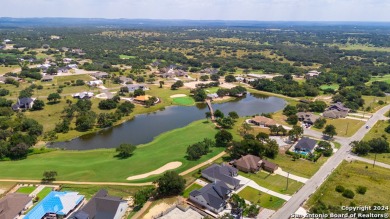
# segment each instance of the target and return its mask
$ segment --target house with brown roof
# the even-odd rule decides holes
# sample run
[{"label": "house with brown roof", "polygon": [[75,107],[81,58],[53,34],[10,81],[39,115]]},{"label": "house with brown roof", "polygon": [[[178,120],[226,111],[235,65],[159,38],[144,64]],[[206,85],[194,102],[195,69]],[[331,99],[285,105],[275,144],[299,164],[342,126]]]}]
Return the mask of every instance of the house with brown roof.
[{"label": "house with brown roof", "polygon": [[272,119],[268,118],[264,116],[255,116],[255,117],[249,120],[249,122],[256,125],[261,126],[269,127],[278,124]]},{"label": "house with brown roof", "polygon": [[239,170],[245,172],[257,172],[262,169],[268,172],[272,173],[280,167],[276,164],[266,160],[262,160],[260,157],[253,155],[248,154],[248,155],[243,156],[239,159],[235,161],[234,161],[233,165]]},{"label": "house with brown roof", "polygon": [[296,115],[298,116],[298,120],[306,124],[314,125],[312,124],[314,124],[316,120],[320,118],[320,116],[316,115],[311,112],[298,112]]},{"label": "house with brown roof", "polygon": [[260,157],[248,154],[248,155],[243,156],[239,159],[235,161],[233,165],[239,170],[245,172],[256,172],[260,170],[261,166],[261,159]]},{"label": "house with brown roof", "polygon": [[25,194],[15,193],[10,193],[0,200],[0,219],[12,219],[17,218],[29,208],[33,205],[32,200],[32,198]]},{"label": "house with brown roof", "polygon": [[350,109],[344,106],[341,102],[337,102],[328,107],[328,108],[324,113],[323,111],[323,116],[327,118],[333,118],[331,119],[341,118],[345,118],[348,114],[350,111]]}]

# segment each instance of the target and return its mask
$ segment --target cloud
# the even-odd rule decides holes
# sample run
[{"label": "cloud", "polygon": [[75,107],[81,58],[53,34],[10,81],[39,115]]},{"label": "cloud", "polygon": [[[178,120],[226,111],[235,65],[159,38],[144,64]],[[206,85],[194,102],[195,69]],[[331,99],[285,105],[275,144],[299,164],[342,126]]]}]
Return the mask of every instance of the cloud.
[{"label": "cloud", "polygon": [[12,0],[2,5],[2,11],[1,16],[18,17],[73,17],[116,18],[135,18],[168,19],[237,20],[259,20],[268,21],[272,20],[283,21],[292,21],[296,20],[303,21],[390,21],[390,1],[378,0],[108,0],[36,0],[32,1],[18,0]]}]

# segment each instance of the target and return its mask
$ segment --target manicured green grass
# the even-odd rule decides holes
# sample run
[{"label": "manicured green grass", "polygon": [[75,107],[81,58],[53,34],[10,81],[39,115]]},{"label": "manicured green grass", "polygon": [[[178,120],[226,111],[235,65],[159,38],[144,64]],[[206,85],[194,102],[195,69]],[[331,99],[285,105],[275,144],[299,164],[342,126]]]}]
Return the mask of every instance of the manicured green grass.
[{"label": "manicured green grass", "polygon": [[87,74],[82,74],[78,75],[62,76],[56,76],[54,77],[54,81],[58,84],[63,84],[65,82],[69,82],[79,80],[88,81],[93,80],[91,76]]},{"label": "manicured green grass", "polygon": [[284,200],[274,196],[261,192],[255,189],[248,186],[238,193],[239,196],[255,204],[259,205],[264,208],[275,210],[279,209],[284,203],[285,202]]},{"label": "manicured green grass", "polygon": [[289,172],[292,174],[307,178],[311,178],[325,162],[326,162],[327,158],[322,156],[316,161],[318,162],[313,162],[303,159],[296,160],[294,161],[291,156],[285,154],[279,153],[277,157],[271,161],[278,164],[284,171]]},{"label": "manicured green grass", "polygon": [[303,185],[303,183],[290,179],[289,180],[289,185],[287,191],[286,188],[287,182],[287,178],[279,175],[273,175],[268,173],[268,172],[261,171],[257,173],[248,173],[240,172],[239,174],[252,180],[261,186],[276,192],[284,194],[293,194],[300,189]]},{"label": "manicured green grass", "polygon": [[329,89],[338,90],[339,89],[339,85],[337,84],[332,84],[330,85],[324,85],[320,86],[320,89],[325,90],[331,88]]},{"label": "manicured green grass", "polygon": [[137,56],[133,56],[125,55],[121,54],[120,56],[119,54],[120,59],[135,59],[136,57]]},{"label": "manicured green grass", "polygon": [[107,190],[109,195],[124,198],[130,196],[134,196],[135,192],[142,189],[147,187],[120,186],[106,185],[99,186],[101,185],[81,185],[67,184],[63,184],[61,188],[61,191],[74,191],[78,192],[83,195],[88,199],[89,199],[95,195],[99,190],[103,189]]},{"label": "manicured green grass", "polygon": [[211,88],[206,88],[205,91],[209,94],[215,93],[221,88],[219,87],[209,87]]},{"label": "manicured green grass", "polygon": [[390,84],[390,74],[386,74],[388,75],[380,76],[372,76],[369,82],[367,83],[371,83],[375,81],[382,81],[386,82]]},{"label": "manicured green grass", "polygon": [[358,130],[366,123],[363,121],[353,119],[349,119],[341,118],[339,119],[327,119],[326,122],[327,120],[326,124],[323,129],[317,129],[313,127],[311,128],[314,130],[322,132],[324,129],[326,125],[334,125],[336,129],[337,135],[338,136],[345,137],[349,137],[355,134],[357,130]]},{"label": "manicured green grass", "polygon": [[38,196],[40,201],[46,197],[51,191],[53,191],[51,187],[46,187],[42,189],[37,195],[37,198]]},{"label": "manicured green grass", "polygon": [[183,192],[183,197],[188,198],[190,193],[194,190],[198,190],[202,188],[203,187],[198,184],[195,183],[193,184],[189,187]]},{"label": "manicured green grass", "polygon": [[390,134],[386,132],[385,133],[385,128],[390,125],[390,122],[381,120],[379,120],[364,137],[363,140],[367,141],[372,139],[375,138],[381,138],[383,135],[387,137],[387,139],[390,139]]},{"label": "manicured green grass", "polygon": [[173,102],[176,104],[181,105],[193,105],[195,102],[193,98],[187,96],[185,97],[179,97],[173,98]]},{"label": "manicured green grass", "polygon": [[29,186],[31,187],[20,187],[16,192],[18,193],[29,194],[35,190],[37,188],[33,186]]},{"label": "manicured green grass", "polygon": [[[207,160],[221,152],[224,148],[212,148],[212,152],[204,156],[197,161],[189,161],[185,158],[187,146],[194,143],[201,141],[205,138],[213,139],[217,131],[213,123],[206,123],[204,119],[193,123],[183,128],[177,129],[161,134],[148,144],[138,146],[133,156],[126,159],[119,159],[114,156],[117,154],[114,149],[107,149],[84,151],[57,151],[30,156],[24,160],[8,162],[0,162],[0,177],[18,179],[40,179],[43,171],[50,167],[50,170],[54,170],[58,172],[57,180],[90,181],[116,181],[127,182],[126,178],[130,176],[146,173],[155,170],[168,163],[174,161],[182,162],[182,166],[175,170],[180,172]],[[154,176],[138,181],[148,181],[156,179],[159,176]]]},{"label": "manicured green grass", "polygon": [[[326,206],[330,205],[337,206],[349,206],[352,202],[358,206],[368,206],[375,203],[379,203],[384,206],[390,206],[390,170],[377,166],[373,169],[372,165],[357,161],[349,162],[344,161],[329,177],[326,181],[314,194],[306,204],[310,207],[319,201],[322,201]],[[340,185],[355,192],[355,196],[352,200],[344,197],[339,193],[335,191],[336,186]],[[359,186],[368,187],[365,195],[358,194],[355,190]]]}]

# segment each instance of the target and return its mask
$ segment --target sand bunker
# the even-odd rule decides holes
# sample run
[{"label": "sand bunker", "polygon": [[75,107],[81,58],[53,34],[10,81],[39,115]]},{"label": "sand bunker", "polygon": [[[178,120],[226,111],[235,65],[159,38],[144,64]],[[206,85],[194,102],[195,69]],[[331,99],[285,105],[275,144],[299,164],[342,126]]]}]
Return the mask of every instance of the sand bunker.
[{"label": "sand bunker", "polygon": [[177,94],[169,96],[172,98],[183,97],[188,96],[185,94]]},{"label": "sand bunker", "polygon": [[133,180],[142,179],[150,176],[153,175],[161,174],[162,173],[169,170],[175,169],[181,166],[183,164],[180,162],[175,161],[177,162],[172,162],[168,163],[161,167],[156,170],[143,174],[132,176],[127,178],[127,180]]}]

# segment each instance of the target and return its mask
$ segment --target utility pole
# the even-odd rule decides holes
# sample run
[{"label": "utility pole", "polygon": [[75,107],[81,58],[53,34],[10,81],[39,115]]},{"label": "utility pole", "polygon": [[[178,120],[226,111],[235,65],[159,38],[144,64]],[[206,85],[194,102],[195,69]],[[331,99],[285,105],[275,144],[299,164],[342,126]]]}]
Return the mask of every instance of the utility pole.
[{"label": "utility pole", "polygon": [[289,172],[287,172],[287,179],[286,192],[288,188],[289,178]]},{"label": "utility pole", "polygon": [[347,122],[347,126],[345,135],[347,135],[349,124],[349,122]]},{"label": "utility pole", "polygon": [[374,157],[373,167],[375,167],[376,157],[377,157],[377,153],[375,153],[375,159]]}]

